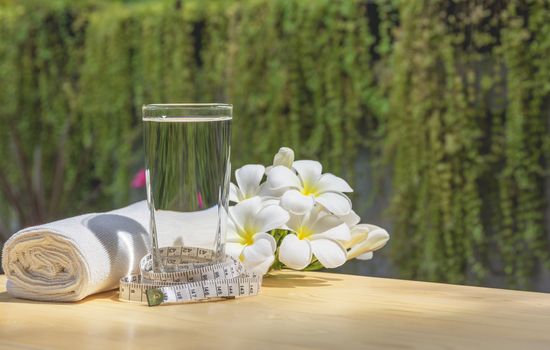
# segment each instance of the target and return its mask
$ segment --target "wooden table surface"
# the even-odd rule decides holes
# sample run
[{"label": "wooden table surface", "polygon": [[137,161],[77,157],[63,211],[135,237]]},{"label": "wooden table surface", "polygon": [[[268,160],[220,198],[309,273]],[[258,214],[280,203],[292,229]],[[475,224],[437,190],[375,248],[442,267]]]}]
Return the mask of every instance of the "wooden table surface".
[{"label": "wooden table surface", "polygon": [[95,295],[77,303],[48,303],[14,299],[5,292],[5,276],[0,276],[0,348],[11,349],[75,348],[82,349],[201,349],[335,349],[550,349],[550,294],[513,291],[313,272],[289,272],[278,273],[264,280],[261,296],[217,302],[151,307],[118,301],[116,291]]}]

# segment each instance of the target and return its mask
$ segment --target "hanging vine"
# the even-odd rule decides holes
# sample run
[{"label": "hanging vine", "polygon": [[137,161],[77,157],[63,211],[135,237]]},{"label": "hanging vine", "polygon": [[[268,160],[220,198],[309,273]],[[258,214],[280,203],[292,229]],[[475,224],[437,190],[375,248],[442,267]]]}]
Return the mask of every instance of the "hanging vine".
[{"label": "hanging vine", "polygon": [[390,219],[393,224],[392,260],[402,277],[462,283],[479,283],[529,288],[533,274],[550,265],[544,210],[548,207],[548,185],[550,62],[550,8],[545,1],[352,1],[253,0],[249,1],[85,1],[19,2],[0,0],[0,123],[0,232],[5,237],[16,228],[81,212],[122,206],[135,197],[129,185],[133,173],[142,166],[140,107],[145,103],[230,101],[234,106],[232,161],[234,168],[249,162],[267,163],[280,145],[292,146],[301,158],[317,158],[331,171],[357,182],[357,156],[368,150],[370,166],[378,170],[379,179],[391,174],[392,187]]},{"label": "hanging vine", "polygon": [[386,149],[394,169],[393,210],[396,225],[395,258],[404,276],[462,283],[496,283],[490,279],[506,276],[508,287],[527,288],[539,261],[548,262],[548,241],[544,224],[544,182],[547,177],[548,123],[548,100],[547,73],[549,64],[539,58],[547,54],[548,4],[541,2],[523,4],[512,2],[506,6],[498,1],[481,2],[398,2],[401,25],[395,32],[395,41],[390,57],[394,71],[391,84]]}]

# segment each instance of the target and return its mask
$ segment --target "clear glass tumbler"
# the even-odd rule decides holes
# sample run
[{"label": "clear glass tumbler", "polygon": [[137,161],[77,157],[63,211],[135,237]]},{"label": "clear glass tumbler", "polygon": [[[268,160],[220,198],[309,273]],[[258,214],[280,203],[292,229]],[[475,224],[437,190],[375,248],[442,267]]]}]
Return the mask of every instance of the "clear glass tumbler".
[{"label": "clear glass tumbler", "polygon": [[178,265],[177,257],[181,249],[193,247],[202,248],[202,261],[218,262],[224,255],[230,175],[230,149],[232,110],[232,105],[226,104],[151,104],[143,106],[144,141],[145,145],[147,196],[151,218],[150,230],[152,241],[153,270],[157,272],[171,272],[185,269],[183,264]]}]

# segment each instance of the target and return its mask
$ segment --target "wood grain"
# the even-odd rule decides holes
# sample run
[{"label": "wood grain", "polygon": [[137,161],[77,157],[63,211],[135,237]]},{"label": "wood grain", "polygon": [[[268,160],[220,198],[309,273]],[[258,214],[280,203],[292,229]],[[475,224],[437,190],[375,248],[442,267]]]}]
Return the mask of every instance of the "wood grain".
[{"label": "wood grain", "polygon": [[119,302],[115,291],[92,296],[78,303],[43,303],[11,298],[5,291],[5,276],[0,276],[0,349],[58,349],[69,348],[90,349],[180,349],[370,349],[550,349],[550,294],[438,284],[313,272],[287,272],[279,273],[265,279],[261,296],[217,302],[150,307],[129,303]]}]

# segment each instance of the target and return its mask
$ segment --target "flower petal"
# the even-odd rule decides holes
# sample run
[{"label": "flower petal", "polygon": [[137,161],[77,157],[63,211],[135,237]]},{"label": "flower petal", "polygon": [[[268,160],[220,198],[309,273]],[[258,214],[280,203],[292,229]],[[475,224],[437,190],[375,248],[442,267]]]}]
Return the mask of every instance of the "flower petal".
[{"label": "flower petal", "polygon": [[341,216],[347,215],[351,210],[352,205],[350,199],[345,195],[341,193],[335,192],[325,192],[315,197],[315,201],[320,204],[326,209],[336,215]]},{"label": "flower petal", "polygon": [[352,228],[352,231],[368,229],[368,234],[366,239],[351,247],[347,254],[349,260],[350,259],[355,258],[366,253],[371,252],[377,250],[381,248],[386,244],[390,237],[387,231],[384,229],[374,225],[362,224]]},{"label": "flower petal", "polygon": [[229,196],[229,201],[237,203],[240,202],[240,191],[237,186],[233,183],[230,183]]},{"label": "flower petal", "polygon": [[295,232],[297,232],[302,225],[304,219],[304,215],[299,215],[291,213],[290,212],[290,216],[285,226],[287,226],[285,228]]},{"label": "flower petal", "polygon": [[285,192],[281,198],[281,206],[292,213],[300,215],[305,213],[312,209],[314,205],[314,201],[313,197],[304,195],[297,190],[293,189]]},{"label": "flower petal", "polygon": [[373,258],[373,252],[369,252],[365,253],[356,257],[356,259],[361,260],[369,260]]},{"label": "flower petal", "polygon": [[258,164],[249,164],[240,168],[235,171],[235,175],[238,186],[245,198],[249,198],[256,195],[262,178],[265,172],[265,166]]},{"label": "flower petal", "polygon": [[261,198],[256,196],[245,200],[240,202],[234,206],[230,207],[229,208],[230,219],[236,224],[238,230],[242,230],[253,222],[254,217],[258,211],[261,207]]},{"label": "flower petal", "polygon": [[297,172],[301,180],[303,186],[305,187],[314,185],[318,182],[322,172],[322,165],[318,161],[308,160],[300,160],[294,162],[292,166]]},{"label": "flower petal", "polygon": [[366,228],[361,228],[365,226],[366,225],[357,225],[351,228],[351,236],[350,240],[349,240],[344,243],[344,248],[348,249],[354,246],[367,239],[368,235],[368,229]]},{"label": "flower petal", "polygon": [[273,253],[266,257],[262,260],[258,260],[254,261],[249,258],[247,254],[247,249],[243,253],[243,264],[248,272],[252,272],[264,275],[268,272],[275,259],[275,257]]},{"label": "flower petal", "polygon": [[236,243],[240,243],[242,239],[241,233],[243,232],[238,228],[238,227],[233,220],[229,219],[227,222],[226,241],[229,242]]},{"label": "flower petal", "polygon": [[311,257],[312,253],[311,248],[309,241],[305,240],[299,240],[297,236],[293,234],[287,234],[284,238],[280,246],[279,251],[279,260],[289,267],[293,269],[300,270],[308,266],[311,261]]},{"label": "flower petal", "polygon": [[381,248],[386,244],[390,237],[389,233],[384,229],[378,226],[370,224],[357,225],[360,226],[366,226],[368,229],[368,236],[366,241],[372,250],[373,251],[377,250]]},{"label": "flower petal", "polygon": [[265,233],[259,233],[254,236],[254,242],[252,245],[245,247],[242,253],[243,263],[248,271],[264,274],[269,270],[274,261],[274,254],[276,247],[275,239],[271,236]]},{"label": "flower petal", "polygon": [[244,248],[243,253],[244,258],[250,261],[254,261],[255,262],[264,260],[267,256],[273,255],[274,251],[272,248],[272,245],[270,241],[266,239],[257,239],[253,244],[248,246]]},{"label": "flower petal", "polygon": [[263,200],[265,196],[266,197],[279,197],[283,194],[288,190],[288,188],[284,188],[276,190],[270,188],[269,183],[265,182],[259,186],[258,192],[258,196],[262,197]]},{"label": "flower petal", "polygon": [[351,237],[349,228],[342,220],[337,217],[333,215],[326,215],[319,218],[310,228],[314,233],[311,237],[311,239],[329,239],[341,241],[348,241]]},{"label": "flower petal", "polygon": [[296,174],[290,169],[286,167],[282,166],[274,166],[269,172],[267,179],[269,186],[272,190],[276,190],[286,188],[294,188],[298,189],[302,187],[300,180]]},{"label": "flower petal", "polygon": [[352,209],[348,214],[340,217],[350,228],[356,225],[360,222],[360,218]]},{"label": "flower petal", "polygon": [[242,253],[245,246],[241,244],[229,242],[225,244],[225,253],[237,259],[239,259],[239,258]]},{"label": "flower petal", "polygon": [[325,173],[320,178],[317,183],[317,189],[320,193],[329,191],[336,192],[353,192],[353,190],[345,180],[341,178],[329,173]]},{"label": "flower petal", "polygon": [[320,239],[318,240],[313,240],[310,242],[312,251],[315,256],[324,267],[329,268],[334,268],[343,265],[347,261],[346,256],[346,251],[341,244],[331,240],[325,239]]},{"label": "flower petal", "polygon": [[276,228],[280,228],[287,222],[289,218],[289,214],[284,209],[277,205],[270,205],[263,208],[255,215],[254,220],[254,227],[257,232],[267,232],[272,230]]},{"label": "flower petal", "polygon": [[268,241],[270,243],[271,249],[271,253],[274,253],[277,247],[277,244],[274,237],[271,235],[267,233],[262,232],[254,235],[253,238],[254,242],[256,242],[260,240]]},{"label": "flower petal", "polygon": [[277,205],[281,206],[280,205],[280,199],[275,197],[262,197],[262,202],[264,206]]}]

